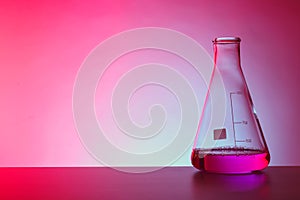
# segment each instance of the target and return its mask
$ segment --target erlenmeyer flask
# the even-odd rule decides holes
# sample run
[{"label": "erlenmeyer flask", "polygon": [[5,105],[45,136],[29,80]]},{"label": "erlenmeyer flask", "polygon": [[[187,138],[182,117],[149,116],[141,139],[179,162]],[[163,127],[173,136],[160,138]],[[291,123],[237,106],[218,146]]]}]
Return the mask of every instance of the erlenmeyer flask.
[{"label": "erlenmeyer flask", "polygon": [[191,157],[193,166],[204,171],[219,173],[249,173],[255,171],[264,169],[270,163],[270,155],[255,111],[253,105],[243,73],[240,64],[240,38],[236,37],[220,37],[213,40],[214,52],[214,67],[200,122]]}]

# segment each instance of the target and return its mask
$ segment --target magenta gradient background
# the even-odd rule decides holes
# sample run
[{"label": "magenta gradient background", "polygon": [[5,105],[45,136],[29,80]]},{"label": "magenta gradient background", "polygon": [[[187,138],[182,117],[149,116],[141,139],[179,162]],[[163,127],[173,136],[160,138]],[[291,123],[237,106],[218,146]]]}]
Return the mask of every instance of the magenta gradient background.
[{"label": "magenta gradient background", "polygon": [[[76,133],[72,113],[72,91],[77,72],[84,59],[92,49],[102,41],[115,34],[129,29],[152,26],[174,29],[191,37],[199,43],[212,55],[212,39],[217,36],[228,35],[240,36],[242,40],[241,47],[242,65],[248,84],[271,154],[271,165],[300,165],[299,146],[300,139],[299,128],[300,95],[299,91],[300,79],[299,63],[300,29],[299,23],[300,15],[300,6],[298,1],[234,0],[215,1],[205,0],[200,1],[172,0],[90,1],[62,1],[15,0],[0,2],[0,125],[0,166],[67,166],[100,165],[84,149]],[[190,152],[188,152],[173,165],[190,165]]]}]

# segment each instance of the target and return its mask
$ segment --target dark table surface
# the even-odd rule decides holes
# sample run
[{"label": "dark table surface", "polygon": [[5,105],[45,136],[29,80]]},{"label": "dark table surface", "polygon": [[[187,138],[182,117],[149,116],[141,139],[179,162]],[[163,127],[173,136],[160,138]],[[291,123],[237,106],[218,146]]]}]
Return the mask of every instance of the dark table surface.
[{"label": "dark table surface", "polygon": [[136,174],[122,172],[114,169],[101,167],[83,168],[75,168],[0,168],[0,199],[61,199],[164,199],[214,199],[223,200],[228,199],[232,200],[237,199],[241,200],[248,199],[252,199],[256,200],[261,199],[300,199],[300,167],[270,167],[259,173],[244,175],[226,175],[202,173],[191,167],[168,167],[154,172]]}]

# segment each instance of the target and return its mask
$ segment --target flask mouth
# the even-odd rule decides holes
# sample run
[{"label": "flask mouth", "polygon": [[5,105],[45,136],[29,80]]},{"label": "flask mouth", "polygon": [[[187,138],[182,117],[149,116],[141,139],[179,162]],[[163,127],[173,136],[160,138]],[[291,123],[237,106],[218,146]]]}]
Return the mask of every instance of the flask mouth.
[{"label": "flask mouth", "polygon": [[238,43],[242,40],[238,37],[219,37],[215,38],[212,42],[215,44],[223,44],[234,43]]}]

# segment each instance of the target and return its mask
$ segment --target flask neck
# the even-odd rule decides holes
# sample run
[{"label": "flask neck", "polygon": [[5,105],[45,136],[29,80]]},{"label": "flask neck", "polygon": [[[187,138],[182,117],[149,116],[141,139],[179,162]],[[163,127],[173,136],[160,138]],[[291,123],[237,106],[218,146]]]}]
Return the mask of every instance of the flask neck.
[{"label": "flask neck", "polygon": [[232,70],[240,68],[240,40],[238,39],[222,41],[224,40],[217,40],[220,38],[216,38],[214,42],[214,59],[215,67],[216,67],[220,70]]}]

